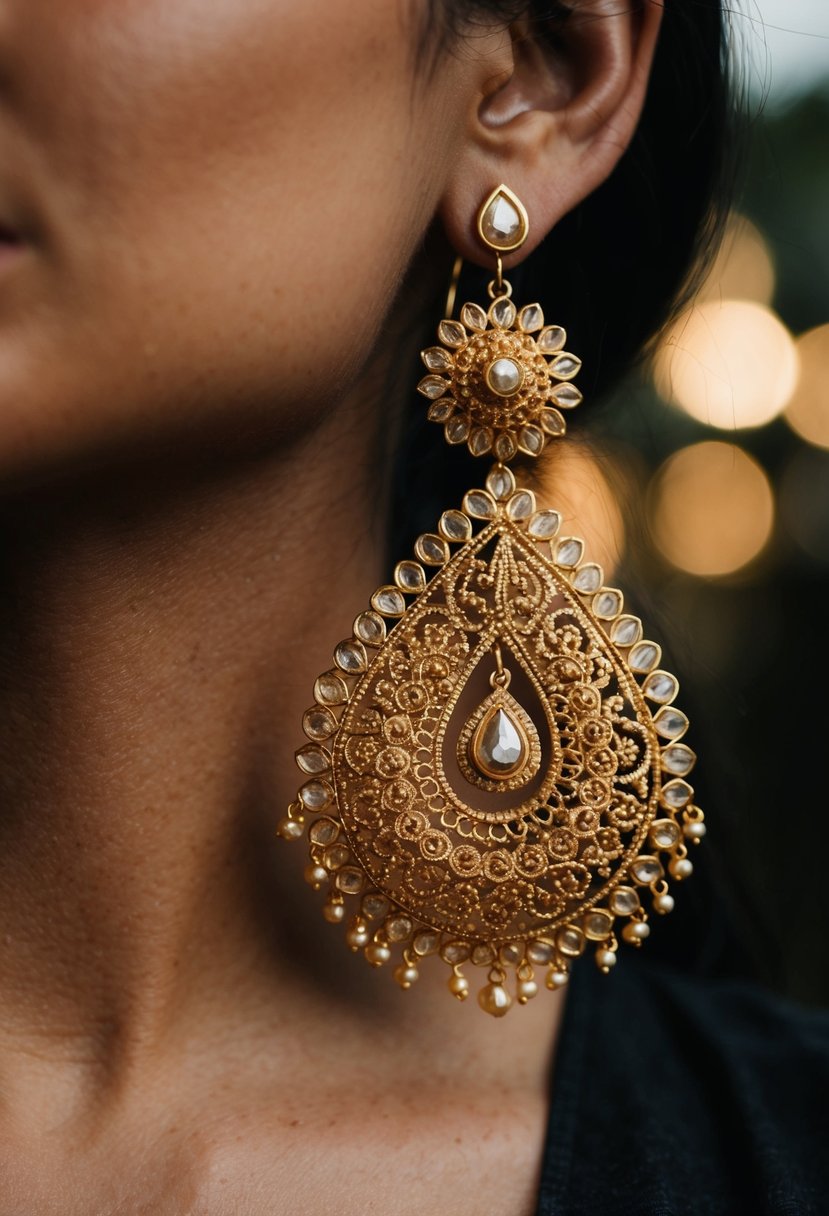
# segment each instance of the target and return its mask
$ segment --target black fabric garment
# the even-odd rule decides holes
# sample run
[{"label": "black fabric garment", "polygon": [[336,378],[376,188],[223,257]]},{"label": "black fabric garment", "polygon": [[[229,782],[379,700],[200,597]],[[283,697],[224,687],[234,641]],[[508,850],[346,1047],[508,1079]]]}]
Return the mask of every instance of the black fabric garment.
[{"label": "black fabric garment", "polygon": [[537,1212],[545,1216],[829,1216],[829,1013],[799,1006],[746,979],[679,970],[656,954],[650,956],[647,943],[641,951],[622,948],[616,969],[606,977],[585,957],[574,969],[557,1048],[547,1138]]}]

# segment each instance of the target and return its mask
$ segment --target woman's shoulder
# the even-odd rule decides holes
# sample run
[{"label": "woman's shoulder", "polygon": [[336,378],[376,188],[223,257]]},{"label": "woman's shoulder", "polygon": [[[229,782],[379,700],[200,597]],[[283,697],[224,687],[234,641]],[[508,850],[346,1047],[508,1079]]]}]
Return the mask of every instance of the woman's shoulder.
[{"label": "woman's shoulder", "polygon": [[825,1216],[829,1211],[829,1164],[822,1145],[829,1107],[829,1012],[804,1007],[744,979],[686,974],[659,961],[627,954],[609,978],[584,965],[574,977],[557,1054],[549,1132],[538,1214],[602,1212],[602,1216],[677,1216],[700,1213],[710,1216]]}]

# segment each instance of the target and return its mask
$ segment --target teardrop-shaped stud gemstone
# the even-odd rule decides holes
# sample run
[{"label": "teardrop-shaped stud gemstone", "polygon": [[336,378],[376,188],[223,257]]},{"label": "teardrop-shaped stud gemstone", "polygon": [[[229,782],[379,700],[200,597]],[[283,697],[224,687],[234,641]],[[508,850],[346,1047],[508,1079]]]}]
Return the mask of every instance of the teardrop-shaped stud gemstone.
[{"label": "teardrop-shaped stud gemstone", "polygon": [[539,770],[541,759],[541,748],[537,730],[530,716],[509,692],[504,689],[498,689],[484,700],[471,714],[459,735],[458,756],[462,772],[473,784],[492,789],[517,789],[532,779]]},{"label": "teardrop-shaped stud gemstone", "polygon": [[530,750],[526,734],[518,720],[502,705],[490,709],[481,721],[474,733],[470,746],[470,759],[483,774],[493,779],[506,779],[516,776],[525,768]]},{"label": "teardrop-shaped stud gemstone", "polygon": [[499,252],[510,252],[516,250],[526,241],[529,229],[527,213],[517,196],[502,183],[489,196],[482,205],[478,215],[478,232],[484,244],[489,248]]}]

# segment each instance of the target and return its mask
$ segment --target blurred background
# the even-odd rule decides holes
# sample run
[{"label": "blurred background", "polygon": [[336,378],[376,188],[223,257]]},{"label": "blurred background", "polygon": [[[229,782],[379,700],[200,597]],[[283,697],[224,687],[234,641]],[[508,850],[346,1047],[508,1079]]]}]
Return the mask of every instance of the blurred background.
[{"label": "blurred background", "polygon": [[666,331],[648,367],[593,418],[588,443],[566,453],[567,481],[585,489],[574,515],[593,514],[610,548],[624,554],[617,581],[630,588],[683,683],[680,703],[692,717],[692,744],[702,758],[694,781],[710,827],[709,839],[734,892],[736,917],[769,984],[803,1001],[829,1003],[826,819],[829,814],[829,718],[827,710],[829,607],[829,0],[757,0],[733,15],[736,76],[743,99],[746,157],[724,244],[696,300]]}]

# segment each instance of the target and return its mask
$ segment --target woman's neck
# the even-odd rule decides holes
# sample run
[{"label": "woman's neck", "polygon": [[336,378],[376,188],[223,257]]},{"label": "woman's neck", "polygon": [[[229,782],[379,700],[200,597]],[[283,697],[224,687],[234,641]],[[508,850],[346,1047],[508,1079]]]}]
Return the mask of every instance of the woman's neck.
[{"label": "woman's neck", "polygon": [[[3,642],[0,658],[0,783],[4,807],[0,825],[0,1033],[65,1046],[68,1038],[117,1034],[128,1022],[134,1035],[154,1037],[217,970],[218,961],[249,959],[251,949],[290,949],[289,919],[280,917],[281,847],[273,838],[273,825],[298,784],[292,758],[315,675],[330,663],[331,650],[380,578],[383,531],[374,520],[369,465],[344,432],[341,412],[306,448],[165,488],[138,480],[7,507],[4,513]],[[285,859],[290,872],[303,869],[296,855]]]}]

